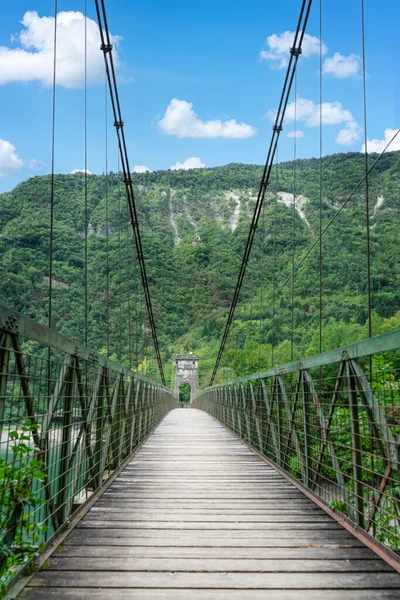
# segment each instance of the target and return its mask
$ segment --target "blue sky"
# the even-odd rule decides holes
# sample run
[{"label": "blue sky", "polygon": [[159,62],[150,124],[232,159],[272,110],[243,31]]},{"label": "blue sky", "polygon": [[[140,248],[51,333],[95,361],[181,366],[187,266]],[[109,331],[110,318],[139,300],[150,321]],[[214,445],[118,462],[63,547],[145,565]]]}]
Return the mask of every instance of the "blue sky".
[{"label": "blue sky", "polygon": [[[271,119],[279,98],[284,77],[288,43],[297,23],[300,0],[205,0],[195,3],[178,0],[108,0],[107,5],[110,32],[115,36],[120,94],[131,166],[160,169],[223,165],[231,162],[264,163],[271,132]],[[51,69],[54,2],[47,0],[18,0],[3,7],[0,29],[0,191],[8,190],[28,177],[49,172],[51,163]],[[323,81],[323,153],[361,150],[364,139],[361,66],[361,0],[323,0]],[[400,3],[396,0],[365,0],[366,29],[368,125],[369,150],[379,151],[392,130],[400,126],[400,84],[398,64],[398,26],[400,22]],[[56,94],[56,172],[67,173],[84,167],[83,128],[83,19],[66,11],[84,11],[84,1],[59,0],[58,82]],[[297,82],[297,155],[301,157],[318,156],[319,145],[319,0],[315,0],[308,26],[303,55],[299,64]],[[88,169],[94,173],[103,173],[105,165],[105,95],[103,67],[95,23],[88,21]],[[294,128],[294,107],[292,103],[280,142],[279,159],[293,159],[294,139],[287,136]],[[117,159],[115,136],[110,115],[109,120],[109,166],[116,171]],[[88,0],[88,18],[95,20],[94,3]],[[400,149],[399,135],[391,149]]]}]

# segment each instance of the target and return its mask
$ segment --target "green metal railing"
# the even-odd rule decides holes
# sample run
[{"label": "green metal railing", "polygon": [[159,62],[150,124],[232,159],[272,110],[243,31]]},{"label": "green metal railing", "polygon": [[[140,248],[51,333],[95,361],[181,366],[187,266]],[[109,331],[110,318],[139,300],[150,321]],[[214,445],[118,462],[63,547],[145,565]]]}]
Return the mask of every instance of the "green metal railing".
[{"label": "green metal railing", "polygon": [[64,527],[70,518],[79,508],[127,459],[159,423],[167,412],[179,404],[170,390],[88,349],[0,304],[0,535],[0,564],[2,575],[17,570],[36,549]]},{"label": "green metal railing", "polygon": [[343,521],[354,525],[356,530],[365,532],[392,550],[400,552],[400,487],[399,464],[400,422],[400,331],[395,331],[384,335],[285,365],[279,368],[247,376],[228,383],[211,387],[200,393],[192,403],[192,407],[202,409],[214,416],[308,491],[344,517]]}]

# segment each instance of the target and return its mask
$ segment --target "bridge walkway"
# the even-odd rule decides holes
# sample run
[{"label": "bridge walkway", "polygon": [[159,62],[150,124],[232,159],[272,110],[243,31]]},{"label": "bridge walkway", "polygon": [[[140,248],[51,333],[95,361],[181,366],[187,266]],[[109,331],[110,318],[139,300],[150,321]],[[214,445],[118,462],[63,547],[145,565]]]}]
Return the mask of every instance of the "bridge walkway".
[{"label": "bridge walkway", "polygon": [[35,575],[19,597],[31,600],[55,599],[116,600],[138,599],[145,600],[284,600],[375,600],[400,598],[400,576],[341,526],[210,416],[202,411],[177,409],[170,413],[40,572]]}]

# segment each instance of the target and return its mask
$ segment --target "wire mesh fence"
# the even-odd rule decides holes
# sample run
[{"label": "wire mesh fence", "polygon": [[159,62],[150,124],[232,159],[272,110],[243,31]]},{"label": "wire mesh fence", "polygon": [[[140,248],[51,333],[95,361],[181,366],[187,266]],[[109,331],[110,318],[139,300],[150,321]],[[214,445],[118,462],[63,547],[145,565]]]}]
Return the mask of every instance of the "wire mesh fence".
[{"label": "wire mesh fence", "polygon": [[208,388],[195,399],[192,406],[207,411],[221,421],[239,436],[330,506],[392,550],[400,553],[400,487],[399,464],[400,425],[400,331],[395,332],[289,364],[279,368],[241,378],[229,383]]},{"label": "wire mesh fence", "polygon": [[137,448],[162,419],[166,413],[177,405],[175,397],[167,388],[115,363],[83,346],[76,345],[67,338],[0,305],[0,536],[0,550],[1,574],[6,578],[19,569],[24,562],[65,525],[75,512]]}]

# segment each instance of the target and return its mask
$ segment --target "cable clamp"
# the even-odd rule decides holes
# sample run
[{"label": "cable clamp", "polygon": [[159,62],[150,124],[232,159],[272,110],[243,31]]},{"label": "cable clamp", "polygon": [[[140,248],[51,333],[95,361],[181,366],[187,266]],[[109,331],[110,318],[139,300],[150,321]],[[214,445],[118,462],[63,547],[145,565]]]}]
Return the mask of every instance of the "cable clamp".
[{"label": "cable clamp", "polygon": [[282,125],[274,125],[273,127],[273,131],[278,132],[276,133],[280,133],[281,132],[283,128]]},{"label": "cable clamp", "polygon": [[292,56],[298,57],[302,52],[301,46],[297,48],[293,47],[289,49]]},{"label": "cable clamp", "polygon": [[124,126],[124,122],[122,121],[114,121],[114,126],[118,129],[122,128]]},{"label": "cable clamp", "polygon": [[101,44],[100,49],[105,53],[110,53],[113,49],[113,45],[111,44]]},{"label": "cable clamp", "polygon": [[129,177],[125,177],[127,178],[123,178],[123,182],[127,185],[133,184],[132,183],[132,179]]}]

